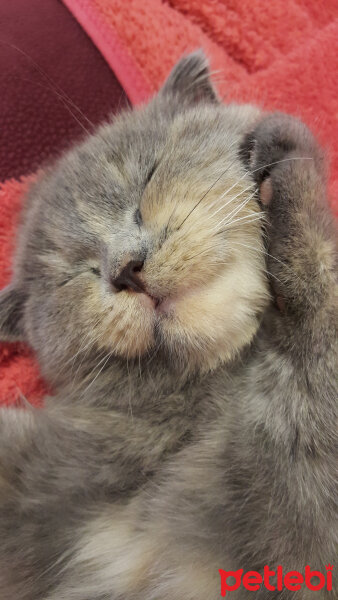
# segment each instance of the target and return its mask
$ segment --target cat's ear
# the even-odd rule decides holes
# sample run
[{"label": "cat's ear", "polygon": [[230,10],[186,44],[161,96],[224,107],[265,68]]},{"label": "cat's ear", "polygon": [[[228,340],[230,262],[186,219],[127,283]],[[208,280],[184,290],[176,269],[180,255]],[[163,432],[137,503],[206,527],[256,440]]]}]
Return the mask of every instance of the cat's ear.
[{"label": "cat's ear", "polygon": [[208,103],[219,103],[220,101],[211,80],[209,64],[206,56],[202,50],[198,50],[180,59],[173,69],[160,91],[160,95],[164,96],[167,95],[173,96],[186,102],[194,104],[199,102]]},{"label": "cat's ear", "polygon": [[25,301],[25,294],[12,283],[0,291],[0,341],[21,341],[24,339],[24,335],[22,323],[23,309]]}]

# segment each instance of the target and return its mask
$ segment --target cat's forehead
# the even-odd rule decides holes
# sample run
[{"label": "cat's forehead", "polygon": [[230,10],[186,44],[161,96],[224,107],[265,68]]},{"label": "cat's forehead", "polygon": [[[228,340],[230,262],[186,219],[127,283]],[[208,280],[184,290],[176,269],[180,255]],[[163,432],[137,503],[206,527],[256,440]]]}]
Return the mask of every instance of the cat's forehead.
[{"label": "cat's forehead", "polygon": [[97,133],[64,157],[43,190],[41,206],[45,231],[49,238],[55,239],[59,247],[75,240],[77,245],[87,242],[92,231],[93,244],[97,243],[98,238],[119,231],[121,227],[131,231],[135,224],[132,216],[139,207],[153,219],[156,212],[166,204],[168,215],[171,207],[185,206],[203,196],[208,188],[213,187],[206,200],[215,201],[214,194],[223,195],[228,188],[235,189],[237,180],[245,186],[252,182],[243,180],[245,169],[239,156],[239,150],[248,111],[216,106],[197,106],[181,112],[170,113],[165,107],[156,103],[140,110],[123,114],[112,123],[101,127]]},{"label": "cat's forehead", "polygon": [[82,190],[92,191],[96,188],[98,203],[105,194],[122,197],[124,202],[137,202],[146,182],[156,173],[156,181],[159,186],[169,186],[175,182],[175,178],[184,178],[191,184],[193,179],[203,178],[208,171],[216,174],[222,163],[226,168],[226,161],[234,161],[234,168],[240,168],[240,160],[236,160],[239,133],[232,125],[223,109],[210,107],[199,107],[174,116],[166,115],[156,110],[144,110],[125,116],[114,124],[101,128],[95,137],[81,147],[75,155],[74,159],[78,187]]},{"label": "cat's forehead", "polygon": [[164,114],[158,110],[152,110],[151,105],[148,110],[135,112],[129,121],[125,119],[108,130],[108,143],[105,151],[109,154],[109,142],[113,145],[116,155],[120,154],[120,158],[124,158],[127,166],[133,161],[141,168],[147,169],[149,165],[149,159],[154,158],[158,161],[162,160],[168,168],[181,162],[182,158],[189,159],[188,163],[192,165],[197,162],[199,166],[207,165],[216,155],[217,151],[226,149],[233,140],[235,132],[228,121],[226,112],[222,107],[204,106],[196,107],[174,115],[166,115],[163,107]]}]

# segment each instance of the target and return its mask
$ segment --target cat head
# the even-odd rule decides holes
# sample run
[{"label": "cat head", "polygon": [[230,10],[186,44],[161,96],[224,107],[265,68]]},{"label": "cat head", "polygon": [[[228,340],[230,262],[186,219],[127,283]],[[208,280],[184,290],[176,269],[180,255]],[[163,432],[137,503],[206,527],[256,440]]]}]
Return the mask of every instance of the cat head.
[{"label": "cat head", "polygon": [[78,360],[90,366],[92,353],[102,353],[107,359],[142,360],[155,353],[167,358],[168,366],[201,370],[213,369],[220,363],[230,360],[255,335],[261,313],[268,300],[263,247],[261,213],[253,179],[240,158],[241,142],[259,116],[258,110],[248,106],[222,106],[210,80],[209,68],[202,52],[196,52],[179,62],[158,94],[147,106],[123,114],[72,150],[47,172],[30,192],[22,218],[12,282],[0,295],[0,338],[10,340],[22,339],[29,342],[37,353],[44,373],[52,380],[61,366],[64,378]]}]

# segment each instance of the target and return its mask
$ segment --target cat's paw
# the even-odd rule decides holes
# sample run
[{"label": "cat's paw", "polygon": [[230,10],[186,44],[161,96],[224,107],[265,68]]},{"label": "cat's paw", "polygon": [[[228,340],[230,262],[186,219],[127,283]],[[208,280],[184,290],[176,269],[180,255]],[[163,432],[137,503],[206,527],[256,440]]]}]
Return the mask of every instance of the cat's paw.
[{"label": "cat's paw", "polygon": [[247,137],[242,149],[242,154],[258,186],[260,201],[267,214],[267,268],[277,305],[281,311],[314,295],[309,293],[313,283],[313,276],[318,282],[318,274],[321,270],[320,259],[324,252],[326,223],[330,214],[326,205],[325,180],[325,164],[323,152],[307,127],[298,119],[279,113],[275,113],[265,116]]},{"label": "cat's paw", "polygon": [[[256,182],[260,186],[271,176],[275,176],[280,173],[290,174],[290,171],[298,169],[297,160],[303,166],[305,161],[312,161],[311,168],[324,174],[324,165],[323,154],[314,137],[306,125],[298,119],[282,113],[271,113],[266,116],[258,123],[256,127],[246,138],[242,147],[242,153],[251,171]],[[267,204],[273,198],[271,193],[266,198],[262,198],[263,203]],[[264,186],[264,192],[268,186]]]}]

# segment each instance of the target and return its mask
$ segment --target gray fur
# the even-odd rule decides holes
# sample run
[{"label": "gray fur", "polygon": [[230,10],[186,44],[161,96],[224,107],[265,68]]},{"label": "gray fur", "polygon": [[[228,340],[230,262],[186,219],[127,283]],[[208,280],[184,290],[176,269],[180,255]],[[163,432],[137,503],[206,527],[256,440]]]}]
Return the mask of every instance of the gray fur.
[{"label": "gray fur", "polygon": [[[303,571],[306,564],[321,571],[337,557],[337,298],[335,229],[327,206],[324,157],[309,131],[301,122],[282,114],[265,115],[253,107],[219,106],[201,53],[182,59],[156,98],[140,111],[126,113],[61,159],[31,191],[22,219],[13,282],[0,296],[0,318],[2,339],[26,339],[37,353],[43,372],[56,391],[41,410],[0,410],[0,597],[7,600],[213,600],[220,597],[219,569],[262,570],[265,564]],[[169,194],[169,182],[181,181],[209,188],[226,166],[249,184],[271,184],[272,196],[266,207],[266,265],[273,299],[265,303],[266,288],[253,300],[256,334],[225,360],[204,371],[191,357],[197,350],[183,344],[170,348],[160,332],[151,351],[132,359],[85,344],[89,326],[79,308],[99,265],[104,295],[108,293],[109,279],[119,272],[124,257],[151,256],[165,241],[166,230],[156,239],[133,219],[147,185],[152,185],[158,196]],[[254,598],[307,598],[306,592],[268,593],[263,587]],[[253,596],[243,588],[228,597],[244,600]],[[261,243],[262,231],[257,228],[257,244]]]}]

